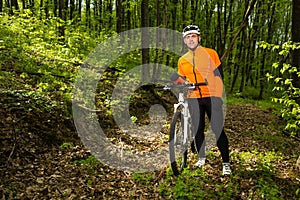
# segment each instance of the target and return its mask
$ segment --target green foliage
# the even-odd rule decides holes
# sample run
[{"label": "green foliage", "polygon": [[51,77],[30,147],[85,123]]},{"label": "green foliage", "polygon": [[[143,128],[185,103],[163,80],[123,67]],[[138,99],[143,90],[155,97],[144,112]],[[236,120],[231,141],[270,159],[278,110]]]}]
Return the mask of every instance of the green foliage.
[{"label": "green foliage", "polygon": [[93,156],[89,156],[88,158],[73,162],[76,163],[74,164],[79,163],[83,165],[87,165],[94,166],[100,164],[100,161],[96,158]]},{"label": "green foliage", "polygon": [[251,151],[253,152],[240,152],[237,159],[241,162],[240,165],[240,170],[256,171],[257,180],[256,183],[256,187],[257,191],[253,196],[254,198],[273,199],[283,199],[280,197],[281,193],[279,187],[274,181],[272,176],[274,172],[274,166],[276,162],[280,162],[283,158],[281,154],[275,153],[274,151],[264,152],[260,152],[256,150]]},{"label": "green foliage", "polygon": [[[97,37],[94,37],[81,26],[75,28],[68,22],[63,22],[61,19],[53,17],[46,19],[40,18],[32,13],[30,10],[24,10],[17,15],[11,16],[5,15],[1,15],[0,28],[0,59],[1,61],[0,88],[9,88],[5,91],[12,93],[22,91],[21,94],[26,96],[26,98],[31,98],[32,106],[39,102],[34,101],[37,96],[46,96],[53,106],[66,105],[70,103],[72,97],[73,87],[72,82],[75,80],[77,71],[83,61],[88,54],[97,44],[102,39],[106,37],[103,33],[99,33]],[[65,38],[58,37],[58,28],[61,24],[65,24]],[[71,114],[71,109],[65,109],[67,116]],[[49,104],[44,102],[45,106]]]},{"label": "green foliage", "polygon": [[135,116],[131,116],[131,121],[134,123],[139,119]]},{"label": "green foliage", "polygon": [[139,51],[132,51],[132,52],[125,54],[121,56],[116,60],[112,63],[112,66],[114,66],[120,69],[130,70],[131,69],[137,66],[141,65],[141,52]]},{"label": "green foliage", "polygon": [[[297,75],[297,78],[300,79],[300,71],[297,70],[297,68],[286,63],[280,64],[280,62],[277,62],[272,65],[275,71],[279,71],[279,74],[271,73],[267,73],[266,75],[269,81],[272,81],[275,85],[273,91],[281,95],[272,99],[276,103],[277,103],[283,106],[280,112],[281,117],[287,122],[285,128],[292,136],[296,136],[300,131],[300,105],[295,101],[300,98],[300,88],[295,87],[293,84],[292,74]],[[279,50],[278,54],[282,56],[288,56],[291,50],[300,49],[300,43],[295,43],[289,42],[285,43],[281,46],[277,45],[269,44],[265,42],[258,43],[261,48],[273,50]]]},{"label": "green foliage", "polygon": [[259,191],[257,195],[256,194],[256,198],[260,199],[260,198],[264,199],[277,200],[281,199],[283,200],[285,198],[280,197],[280,192],[279,188],[274,182],[268,174],[267,173],[264,177],[263,175],[258,179],[257,183],[257,187]]},{"label": "green foliage", "polygon": [[96,170],[97,166],[101,164],[101,163],[97,158],[93,156],[90,156],[85,159],[77,160],[72,163],[75,164],[81,164],[79,165],[86,169],[89,173],[94,174],[96,173]]},{"label": "green foliage", "polygon": [[64,148],[70,148],[74,146],[73,143],[66,142],[64,143],[59,147]]},{"label": "green foliage", "polygon": [[137,182],[148,185],[149,184],[154,180],[154,177],[149,173],[135,173],[134,172],[133,177],[135,181],[136,182]]},{"label": "green foliage", "polygon": [[28,112],[43,113],[41,112],[49,113],[53,113],[58,111],[56,110],[64,110],[65,112],[66,106],[63,102],[62,102],[57,99],[50,100],[50,97],[45,95],[44,93],[38,91],[22,90],[0,90],[1,95],[5,104],[0,106],[4,108],[9,109],[22,110]]},{"label": "green foliage", "polygon": [[[283,199],[281,190],[280,192],[281,184],[274,180],[274,175],[280,172],[275,171],[273,166],[278,162],[283,161],[283,156],[273,151],[261,152],[254,150],[251,152],[247,152],[243,151],[239,152],[234,152],[231,154],[232,160],[236,167],[234,168],[233,175],[227,178],[222,177],[220,174],[211,174],[210,169],[207,165],[205,168],[195,169],[187,168],[181,175],[174,177],[169,167],[166,174],[167,176],[162,184],[159,185],[161,195],[174,199],[235,199],[242,196],[246,199]],[[216,155],[210,154],[209,157],[210,160],[216,159]],[[247,188],[252,188],[248,191],[244,191],[245,184],[248,185]]]},{"label": "green foliage", "polygon": [[264,100],[255,100],[251,98],[240,98],[239,96],[233,95],[228,95],[230,96],[226,96],[226,103],[229,104],[235,105],[236,104],[247,104],[249,103],[257,106],[263,109],[274,109],[276,110],[281,108],[277,104],[273,102],[268,99]]}]

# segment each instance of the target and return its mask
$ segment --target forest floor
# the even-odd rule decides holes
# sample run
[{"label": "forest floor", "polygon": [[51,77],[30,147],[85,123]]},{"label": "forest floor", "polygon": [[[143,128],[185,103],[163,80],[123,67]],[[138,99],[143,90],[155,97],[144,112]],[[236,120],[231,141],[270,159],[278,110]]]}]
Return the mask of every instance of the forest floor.
[{"label": "forest floor", "polygon": [[[273,114],[272,109],[264,110],[252,104],[243,104],[227,105],[225,128],[230,142],[231,160],[233,175],[226,177],[220,175],[221,165],[220,155],[215,147],[214,147],[203,170],[188,168],[191,173],[184,173],[178,177],[173,176],[169,167],[143,174],[122,172],[104,165],[93,157],[89,151],[84,146],[79,138],[74,125],[72,119],[61,116],[59,111],[46,113],[37,110],[33,111],[20,107],[20,101],[16,105],[10,94],[2,94],[0,110],[0,199],[135,199],[193,199],[203,197],[203,199],[222,199],[222,193],[231,199],[265,199],[269,197],[281,199],[300,199],[300,172],[295,166],[300,149],[299,141],[285,135],[280,131],[281,121]],[[194,158],[188,165],[193,166]],[[156,140],[150,145],[157,145]],[[11,106],[2,106],[7,103]],[[26,104],[25,100],[21,103]]]}]

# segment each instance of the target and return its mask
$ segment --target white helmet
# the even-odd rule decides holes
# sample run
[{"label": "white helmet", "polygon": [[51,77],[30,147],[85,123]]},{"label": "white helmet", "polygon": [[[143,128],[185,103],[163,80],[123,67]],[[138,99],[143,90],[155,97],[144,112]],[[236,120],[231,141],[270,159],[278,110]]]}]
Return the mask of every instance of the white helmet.
[{"label": "white helmet", "polygon": [[200,30],[198,26],[194,25],[190,25],[186,26],[183,30],[182,35],[183,33],[183,38],[187,35],[193,33],[198,34],[196,35],[200,35]]}]

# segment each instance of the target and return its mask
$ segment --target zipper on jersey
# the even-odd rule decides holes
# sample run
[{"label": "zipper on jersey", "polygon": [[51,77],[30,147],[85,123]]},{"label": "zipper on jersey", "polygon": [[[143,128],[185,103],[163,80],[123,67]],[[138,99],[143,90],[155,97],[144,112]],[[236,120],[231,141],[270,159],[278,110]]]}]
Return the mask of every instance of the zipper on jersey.
[{"label": "zipper on jersey", "polygon": [[[193,68],[193,72],[196,84],[198,83],[196,74],[195,69],[195,59],[194,61],[195,55],[195,51],[193,51],[193,59],[192,60],[193,64],[192,62]],[[202,98],[202,94],[200,86],[197,86],[198,91],[200,95],[200,98]]]}]

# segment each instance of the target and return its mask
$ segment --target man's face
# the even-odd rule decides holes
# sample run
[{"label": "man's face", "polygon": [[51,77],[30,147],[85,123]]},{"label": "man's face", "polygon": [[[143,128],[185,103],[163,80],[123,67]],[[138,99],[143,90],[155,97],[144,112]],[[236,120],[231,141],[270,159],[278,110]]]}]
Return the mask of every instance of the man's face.
[{"label": "man's face", "polygon": [[195,49],[197,47],[200,40],[200,36],[199,36],[196,34],[194,33],[193,33],[186,35],[184,38],[184,42],[190,50],[191,49]]}]

